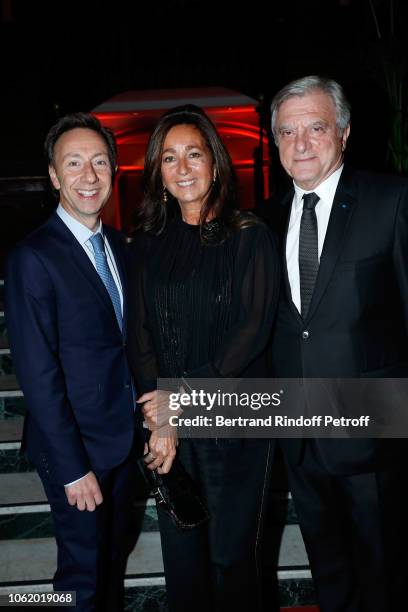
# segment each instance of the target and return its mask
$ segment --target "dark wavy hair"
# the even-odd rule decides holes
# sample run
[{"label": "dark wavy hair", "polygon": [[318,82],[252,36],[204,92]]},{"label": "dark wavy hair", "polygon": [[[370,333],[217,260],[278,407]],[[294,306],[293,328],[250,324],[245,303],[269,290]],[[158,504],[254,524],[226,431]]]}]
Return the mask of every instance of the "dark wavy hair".
[{"label": "dark wavy hair", "polygon": [[99,134],[107,146],[109,162],[111,170],[112,184],[115,176],[117,161],[117,150],[115,136],[111,130],[101,125],[100,121],[95,116],[88,113],[78,112],[64,116],[54,125],[50,129],[45,139],[44,146],[44,151],[48,166],[53,164],[55,144],[64,133],[74,129],[81,128],[89,129]]},{"label": "dark wavy hair", "polygon": [[163,199],[163,182],[161,172],[162,152],[165,139],[171,128],[178,125],[191,125],[198,129],[202,135],[211,154],[216,172],[216,177],[206,197],[200,213],[200,224],[201,238],[204,243],[210,241],[206,236],[207,219],[216,219],[221,230],[218,236],[224,238],[230,231],[243,225],[242,217],[238,210],[237,180],[230,156],[219,135],[213,123],[200,107],[190,104],[172,108],[160,118],[150,138],[147,148],[142,182],[144,193],[144,197],[141,205],[135,213],[135,229],[157,235],[161,233],[167,225],[168,221],[179,213],[178,201],[167,191],[167,203]]}]

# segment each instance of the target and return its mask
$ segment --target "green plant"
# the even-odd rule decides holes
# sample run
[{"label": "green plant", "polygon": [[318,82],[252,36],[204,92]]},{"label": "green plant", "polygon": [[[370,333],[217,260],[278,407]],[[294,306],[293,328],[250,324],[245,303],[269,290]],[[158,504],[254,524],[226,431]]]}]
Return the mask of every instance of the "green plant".
[{"label": "green plant", "polygon": [[386,91],[390,107],[391,117],[388,144],[388,159],[394,170],[401,174],[408,173],[408,68],[407,57],[408,53],[406,32],[404,30],[405,22],[399,0],[368,0],[377,39],[377,44],[372,48],[371,62],[380,67],[376,75],[377,79]]}]

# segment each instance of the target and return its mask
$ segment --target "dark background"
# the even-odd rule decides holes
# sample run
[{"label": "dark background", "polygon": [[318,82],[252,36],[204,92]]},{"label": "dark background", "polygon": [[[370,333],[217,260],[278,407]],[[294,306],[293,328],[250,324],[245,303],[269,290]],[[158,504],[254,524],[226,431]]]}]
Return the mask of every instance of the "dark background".
[{"label": "dark background", "polygon": [[[20,2],[16,0],[0,0],[0,48],[1,118],[0,177],[46,174],[42,155],[42,144],[45,133],[57,117],[71,111],[88,110],[113,95],[126,90],[219,85],[232,88],[258,98],[262,96],[267,107],[272,96],[280,87],[293,78],[316,73],[333,77],[343,84],[352,104],[352,134],[348,156],[359,167],[381,170],[392,170],[387,155],[387,140],[390,128],[390,99],[386,91],[382,64],[384,54],[392,52],[403,65],[407,56],[407,2],[403,0],[305,0],[267,1],[249,0],[243,8],[237,2],[214,0],[151,0],[132,2],[100,0],[83,0],[79,2]],[[371,11],[374,7],[378,22],[377,27]],[[394,32],[390,27],[394,10]]]}]

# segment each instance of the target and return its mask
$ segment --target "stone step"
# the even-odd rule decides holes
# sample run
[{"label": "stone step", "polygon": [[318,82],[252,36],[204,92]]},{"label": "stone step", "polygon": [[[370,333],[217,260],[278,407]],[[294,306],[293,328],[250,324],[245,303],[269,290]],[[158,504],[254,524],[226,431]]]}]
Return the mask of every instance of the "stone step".
[{"label": "stone step", "polygon": [[[0,475],[7,474],[11,474],[30,473],[34,471],[34,467],[25,455],[20,453],[20,442],[10,442],[0,444]],[[0,499],[1,497],[1,488],[0,490]]]},{"label": "stone step", "polygon": [[[162,565],[159,533],[143,533],[140,537],[134,551],[129,559],[127,574],[125,581],[126,599],[125,612],[145,612],[153,610],[163,612],[167,611],[166,603],[165,582]],[[5,568],[19,568],[18,574],[12,573],[13,581],[0,582],[0,594],[15,592],[49,592],[51,588],[51,575],[55,568],[56,547],[54,541],[44,537],[39,541],[28,541],[29,545],[22,539],[16,547],[5,542],[4,550],[0,544],[0,553],[6,562]],[[278,579],[279,601],[281,606],[296,606],[314,603],[315,599],[310,569],[295,564],[308,559],[300,550],[297,544],[298,536],[295,529],[287,529],[283,535],[279,561],[288,564],[279,567],[278,572],[274,567],[270,574],[265,572],[265,591],[270,594],[270,584]],[[36,565],[40,566],[37,571],[33,572],[31,555],[35,555]],[[6,571],[0,571],[0,580],[8,577]],[[25,565],[28,559],[29,568]],[[295,546],[291,545],[295,539]],[[43,575],[42,580],[37,577]]]},{"label": "stone step", "polygon": [[[46,497],[43,489],[42,484],[37,472],[28,472],[24,473],[6,473],[0,474],[0,514],[10,513],[18,510],[18,507],[34,507],[35,511],[39,511],[34,505],[47,505],[47,510],[49,510]],[[9,509],[8,513],[5,509]]]},{"label": "stone step", "polygon": [[4,374],[0,376],[0,398],[11,397],[22,397],[23,395],[22,391],[19,388],[18,382],[16,377],[14,374],[10,374],[4,375]]},{"label": "stone step", "polygon": [[15,442],[21,441],[23,425],[24,418],[21,416],[15,416],[14,418],[0,419],[0,449],[2,444],[6,443]]},{"label": "stone step", "polygon": [[[20,454],[20,442],[9,442],[0,444],[0,475],[6,473],[18,473],[35,470],[34,466],[32,466],[24,454]],[[291,500],[291,496],[288,492],[287,484],[282,479],[277,476],[272,475],[271,483],[270,487],[274,496],[283,500]],[[27,468],[20,466],[13,470],[11,463],[14,461],[17,465],[24,460],[27,464]],[[1,459],[2,455],[5,459],[4,460],[9,462],[11,465],[2,470]]]},{"label": "stone step", "polygon": [[[51,582],[56,566],[56,556],[57,548],[54,538],[36,538],[34,539],[6,540],[0,541],[0,556],[2,560],[0,567],[0,585],[6,585],[10,583],[39,582]],[[136,547],[129,559],[127,571],[127,575],[132,576],[155,574],[163,574],[163,568],[159,532],[148,532],[140,534]],[[36,560],[35,564],[32,563],[32,558]]]},{"label": "stone step", "polygon": [[[35,539],[4,540],[0,541],[0,556],[2,560],[0,567],[0,586],[18,583],[50,583],[56,566],[56,556],[57,548],[54,538],[33,538]],[[127,568],[127,578],[163,574],[163,567],[161,551],[160,536],[158,532],[142,532],[134,550],[130,556]],[[279,571],[292,572],[308,570],[308,560],[298,526],[284,526],[278,560]],[[36,562],[32,563],[33,558]]]},{"label": "stone step", "polygon": [[[24,397],[11,398],[0,399],[0,454],[4,449],[19,451],[25,411],[24,406]],[[287,496],[288,486],[286,472],[282,458],[278,456],[274,463],[273,470],[271,477],[272,489],[279,495],[282,491]],[[15,377],[0,376],[0,380],[9,378],[13,379]],[[1,402],[5,402],[2,409]],[[0,474],[2,473],[0,464]],[[14,384],[11,381],[10,385]]]},{"label": "stone step", "polygon": [[0,336],[0,355],[9,355],[10,353],[9,344],[7,336],[6,336],[2,334]]},{"label": "stone step", "polygon": [[14,369],[12,357],[10,353],[9,349],[5,349],[1,351],[0,352],[0,376],[2,376],[8,374],[15,374]]},{"label": "stone step", "polygon": [[4,316],[4,280],[2,279],[0,279],[0,312],[2,313],[0,316]]},{"label": "stone step", "polygon": [[[40,479],[36,471],[31,472],[0,474],[0,515],[9,515],[14,513],[45,512],[49,511],[49,507],[45,493]],[[146,489],[141,477],[140,484],[141,498],[137,503],[146,505],[146,500],[141,497],[145,495]],[[152,507],[154,501],[153,498],[149,498],[147,505]]]},{"label": "stone step", "polygon": [[10,375],[5,375],[3,374],[0,378],[0,390],[2,391],[6,391],[17,390],[19,389],[19,385],[16,376],[12,374]]},{"label": "stone step", "polygon": [[20,419],[25,416],[25,402],[24,397],[8,397],[0,398],[0,430],[1,432],[2,421],[16,418]]},{"label": "stone step", "polygon": [[[31,503],[32,501],[39,502],[45,502],[46,500],[42,487],[41,481],[37,472],[16,472],[0,473],[0,508],[5,507]],[[290,492],[278,488],[277,483],[272,480],[271,485],[271,496],[275,500],[281,502],[288,502],[292,500]]]},{"label": "stone step", "polygon": [[[54,570],[56,549],[50,512],[40,480],[36,472],[0,474],[0,575],[0,593],[17,592],[46,592],[51,590],[51,575]],[[315,601],[314,593],[307,559],[300,532],[296,524],[284,526],[286,513],[292,502],[290,495],[286,491],[273,490],[265,534],[265,554],[266,590],[270,590],[277,569],[272,565],[278,554],[268,554],[271,549],[275,550],[282,534],[279,558],[279,597],[281,605],[311,604]],[[126,612],[167,611],[166,602],[165,583],[162,566],[156,509],[153,499],[139,501],[136,506],[141,514],[141,535],[137,546],[130,558],[126,582]],[[35,569],[32,563],[32,558],[36,558]],[[276,476],[276,484],[280,481]]]},{"label": "stone step", "polygon": [[[48,503],[31,504],[4,508],[0,508],[0,542],[5,540],[34,539],[42,537],[54,537],[54,527]],[[159,531],[157,512],[154,500],[150,498],[136,503],[135,502],[134,514],[135,524],[140,525],[140,531]],[[275,524],[267,525],[265,531],[265,540],[271,543],[275,543],[278,541],[284,525],[282,522],[281,524]]]},{"label": "stone step", "polygon": [[[0,542],[6,540],[34,539],[39,538],[53,538],[55,534],[53,522],[49,509],[49,505],[39,503],[28,506],[18,506],[6,508],[0,508]],[[153,499],[147,499],[135,503],[134,512],[134,522],[138,527],[141,532],[149,532],[158,531],[158,521],[155,503]],[[13,510],[14,514],[5,514]]]},{"label": "stone step", "polygon": [[[36,472],[0,474],[0,542],[25,539],[52,538],[54,534],[53,524],[48,503],[40,480]],[[285,526],[296,525],[297,519],[290,494],[283,491],[271,491],[265,525],[265,540],[268,544],[267,548],[276,550],[277,543]],[[154,500],[144,498],[135,503],[135,524],[139,525],[142,532],[158,531],[157,513]],[[276,554],[271,557],[266,554],[265,567],[270,566],[276,558]],[[142,482],[140,487],[141,495],[145,494]],[[298,546],[303,546],[302,542],[298,542]]]}]

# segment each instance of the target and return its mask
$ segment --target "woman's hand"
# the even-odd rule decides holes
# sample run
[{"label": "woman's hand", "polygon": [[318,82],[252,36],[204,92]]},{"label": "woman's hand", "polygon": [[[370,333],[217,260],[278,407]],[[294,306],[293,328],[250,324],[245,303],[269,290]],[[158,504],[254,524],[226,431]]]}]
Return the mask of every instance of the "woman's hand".
[{"label": "woman's hand", "polygon": [[142,411],[146,423],[151,432],[168,424],[170,416],[179,415],[182,413],[182,409],[171,410],[169,406],[171,393],[163,390],[157,390],[145,393],[137,400],[137,404],[143,404]]},{"label": "woman's hand", "polygon": [[148,453],[145,460],[148,468],[152,470],[157,468],[159,473],[168,473],[170,470],[176,454],[176,448],[178,444],[177,431],[177,427],[166,425],[160,428],[156,428],[152,433],[148,445],[145,443],[145,454]]}]

